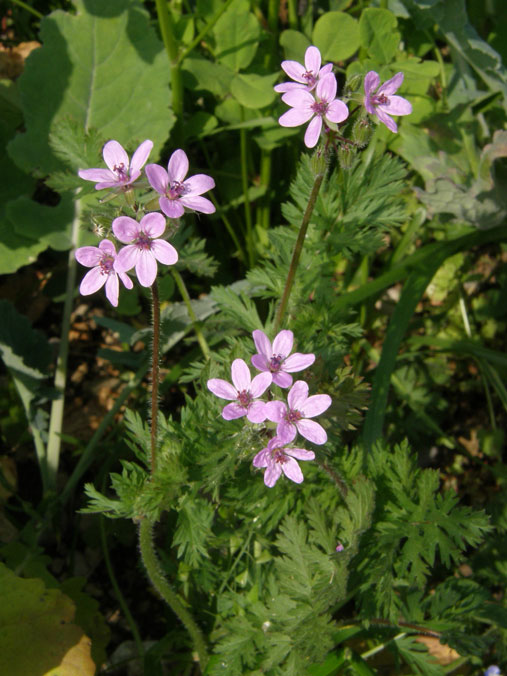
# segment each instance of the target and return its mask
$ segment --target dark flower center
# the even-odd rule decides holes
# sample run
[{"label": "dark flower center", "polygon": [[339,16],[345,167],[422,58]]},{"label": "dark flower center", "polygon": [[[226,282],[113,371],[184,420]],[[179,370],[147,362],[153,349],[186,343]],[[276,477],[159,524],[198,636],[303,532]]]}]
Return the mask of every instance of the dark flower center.
[{"label": "dark flower center", "polygon": [[379,94],[381,95],[373,95],[371,100],[373,105],[388,105],[389,101],[388,97],[384,94]]},{"label": "dark flower center", "polygon": [[288,413],[286,417],[287,422],[292,423],[294,423],[302,419],[302,415],[299,411],[291,409]]},{"label": "dark flower center", "polygon": [[114,257],[109,254],[104,254],[101,259],[99,264],[100,266],[100,270],[101,274],[109,275],[113,271]]},{"label": "dark flower center", "polygon": [[324,102],[314,102],[316,103],[312,104],[311,108],[314,112],[315,113],[320,116],[324,116],[327,111],[328,107],[328,103]]},{"label": "dark flower center", "polygon": [[288,457],[284,454],[282,450],[276,449],[273,453],[273,458],[274,462],[281,464],[283,464],[287,462],[288,461]]},{"label": "dark flower center", "polygon": [[120,180],[125,180],[128,178],[126,169],[124,163],[119,163],[121,164],[115,165],[114,164],[113,171],[117,175]]},{"label": "dark flower center", "polygon": [[151,245],[152,239],[144,232],[140,232],[134,241],[134,244],[141,250],[151,250]]},{"label": "dark flower center", "polygon": [[246,390],[242,390],[242,391],[238,393],[237,400],[240,405],[245,408],[248,408],[251,403],[253,399],[253,398],[250,392]]},{"label": "dark flower center", "polygon": [[276,373],[280,371],[280,368],[284,358],[282,355],[273,355],[270,360],[269,363],[269,368],[272,373]]},{"label": "dark flower center", "polygon": [[313,88],[315,85],[317,81],[317,79],[313,72],[314,71],[305,71],[302,75],[302,77],[307,83],[309,87]]},{"label": "dark flower center", "polygon": [[183,182],[173,181],[168,187],[166,192],[166,196],[170,199],[176,199],[186,192],[186,189]]}]

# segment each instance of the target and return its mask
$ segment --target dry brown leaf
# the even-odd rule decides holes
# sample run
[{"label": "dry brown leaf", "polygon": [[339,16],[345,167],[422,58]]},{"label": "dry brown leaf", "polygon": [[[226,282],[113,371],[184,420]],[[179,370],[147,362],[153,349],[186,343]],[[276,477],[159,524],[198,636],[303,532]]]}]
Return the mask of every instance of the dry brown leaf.
[{"label": "dry brown leaf", "polygon": [[450,664],[461,657],[455,650],[444,644],[440,643],[438,638],[426,636],[419,636],[415,639],[426,646],[430,655],[436,659],[440,665],[445,666]]}]

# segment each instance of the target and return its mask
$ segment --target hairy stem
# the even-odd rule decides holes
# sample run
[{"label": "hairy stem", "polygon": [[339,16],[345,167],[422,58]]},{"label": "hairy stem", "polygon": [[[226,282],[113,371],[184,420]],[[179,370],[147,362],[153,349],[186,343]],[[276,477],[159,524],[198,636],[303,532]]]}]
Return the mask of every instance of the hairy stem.
[{"label": "hairy stem", "polygon": [[159,367],[160,349],[159,345],[160,339],[160,306],[157,281],[155,280],[151,288],[152,294],[152,327],[153,331],[152,354],[152,376],[151,399],[151,471],[152,477],[155,473],[156,469],[157,438],[158,434],[158,401],[159,379]]},{"label": "hairy stem", "polygon": [[183,601],[173,590],[169,584],[161,567],[157,555],[153,535],[153,523],[146,518],[141,521],[139,529],[139,540],[141,557],[149,579],[159,594],[166,602],[187,629],[198,657],[201,669],[204,673],[208,659],[207,649],[202,633],[191,614],[185,606]]},{"label": "hairy stem", "polygon": [[203,333],[201,329],[201,325],[192,307],[191,300],[185,285],[183,279],[178,271],[172,268],[172,274],[188,311],[196,337],[202,352],[206,360],[210,359],[211,352]]},{"label": "hairy stem", "polygon": [[316,202],[319,191],[325,175],[325,169],[316,174],[314,182],[307,206],[304,214],[294,249],[290,266],[281,301],[277,311],[274,327],[275,334],[281,327],[294,281],[295,275],[301,254],[309,222]]}]

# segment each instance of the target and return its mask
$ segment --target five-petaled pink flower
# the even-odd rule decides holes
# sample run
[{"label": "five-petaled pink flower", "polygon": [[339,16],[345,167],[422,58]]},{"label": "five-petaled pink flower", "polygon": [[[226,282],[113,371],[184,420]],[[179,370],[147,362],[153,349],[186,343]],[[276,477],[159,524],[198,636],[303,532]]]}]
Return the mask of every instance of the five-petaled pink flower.
[{"label": "five-petaled pink flower", "polygon": [[412,113],[412,105],[405,98],[394,95],[403,82],[404,74],[400,71],[389,80],[382,84],[376,93],[374,93],[380,85],[380,76],[374,71],[369,71],[365,77],[364,84],[364,89],[365,93],[364,102],[365,107],[368,113],[374,115],[393,132],[397,132],[397,125],[390,115],[407,115]]},{"label": "five-petaled pink flower", "polygon": [[118,254],[115,263],[115,268],[118,273],[127,271],[135,266],[137,278],[142,286],[149,287],[154,283],[157,273],[157,261],[167,265],[175,264],[178,259],[178,254],[175,248],[165,240],[159,238],[164,232],[166,225],[166,220],[159,212],[149,212],[139,222],[127,216],[122,216],[115,219],[112,224],[113,233],[119,241],[128,245],[122,248]]},{"label": "five-petaled pink flower", "polygon": [[106,296],[111,304],[116,307],[118,303],[119,287],[118,276],[127,289],[132,289],[133,285],[132,281],[127,274],[115,270],[114,266],[117,255],[115,247],[113,243],[107,239],[103,239],[100,243],[98,247],[92,246],[86,246],[78,248],[75,252],[75,258],[81,264],[92,269],[87,272],[80,285],[80,294],[87,295],[94,293],[105,285],[105,290]]},{"label": "five-petaled pink flower", "polygon": [[286,443],[293,441],[296,436],[297,432],[310,441],[318,445],[323,444],[327,441],[327,435],[323,427],[314,421],[308,419],[323,413],[332,403],[331,397],[326,394],[319,394],[308,397],[309,389],[307,383],[300,380],[295,382],[287,396],[288,405],[280,401],[270,401],[265,404],[265,414],[270,421],[277,422],[277,436],[284,439]]},{"label": "five-petaled pink flower", "polygon": [[334,74],[326,73],[317,83],[315,92],[316,98],[309,92],[303,89],[291,89],[282,96],[282,101],[293,108],[279,117],[279,125],[286,127],[295,127],[310,121],[304,136],[305,145],[309,148],[313,148],[318,142],[324,118],[327,122],[339,123],[345,120],[349,114],[347,106],[341,101],[335,98],[337,91],[337,83]]},{"label": "five-petaled pink flower", "polygon": [[305,51],[304,65],[292,60],[286,60],[281,63],[281,67],[289,77],[296,82],[285,82],[277,85],[273,88],[276,92],[283,93],[295,89],[303,89],[307,91],[312,91],[315,87],[320,79],[326,74],[332,72],[333,64],[331,63],[327,64],[321,68],[321,54],[317,47],[311,46]]},{"label": "five-petaled pink flower", "polygon": [[254,330],[252,334],[258,353],[251,357],[251,361],[255,368],[261,371],[267,371],[272,373],[274,383],[283,388],[292,386],[292,377],[289,372],[301,371],[315,362],[315,355],[311,353],[306,354],[300,353],[295,353],[289,356],[293,346],[294,335],[292,331],[288,330],[283,330],[278,333],[274,340],[272,345],[267,336],[260,330]]},{"label": "five-petaled pink flower", "polygon": [[149,164],[145,169],[148,180],[153,188],[160,194],[159,203],[161,210],[170,218],[180,218],[184,212],[184,207],[207,214],[215,213],[215,207],[211,201],[201,196],[205,192],[215,187],[215,182],[210,176],[203,174],[194,175],[185,180],[189,167],[187,155],[182,149],[178,149],[170,157],[167,171],[162,167],[156,164]]},{"label": "five-petaled pink flower", "polygon": [[301,460],[314,460],[315,454],[311,451],[299,448],[286,448],[287,441],[277,436],[269,441],[267,447],[258,452],[253,460],[253,466],[260,468],[266,468],[264,475],[264,482],[266,486],[273,487],[283,472],[287,478],[296,483],[302,483],[304,478],[296,459]]},{"label": "five-petaled pink flower", "polygon": [[79,170],[78,174],[82,179],[92,181],[97,181],[95,188],[99,190],[107,188],[122,188],[131,184],[141,175],[141,170],[147,160],[153,146],[153,142],[149,140],[145,140],[135,151],[130,162],[127,154],[121,144],[114,140],[111,140],[103,146],[103,157],[105,162],[109,169],[104,169],[98,168]]},{"label": "five-petaled pink flower", "polygon": [[262,395],[272,382],[272,377],[270,373],[261,373],[251,379],[250,371],[245,361],[241,359],[235,359],[232,364],[231,373],[233,385],[223,379],[210,379],[207,383],[208,389],[217,396],[232,402],[224,407],[222,415],[225,420],[232,420],[246,415],[249,421],[256,423],[263,422],[266,418],[264,401],[254,401]]}]

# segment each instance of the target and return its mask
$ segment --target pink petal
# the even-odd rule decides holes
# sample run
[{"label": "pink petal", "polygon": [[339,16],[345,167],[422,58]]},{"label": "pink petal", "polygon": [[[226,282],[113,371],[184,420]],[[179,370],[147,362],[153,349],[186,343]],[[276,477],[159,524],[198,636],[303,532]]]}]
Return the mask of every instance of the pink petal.
[{"label": "pink petal", "polygon": [[119,286],[118,277],[116,273],[111,273],[107,276],[107,280],[105,286],[105,290],[106,296],[110,303],[116,308],[118,304]]},{"label": "pink petal", "polygon": [[175,181],[182,183],[188,172],[189,166],[187,155],[182,149],[175,150],[169,159],[168,168],[169,183],[173,183]]},{"label": "pink petal", "polygon": [[322,67],[319,72],[319,78],[321,78],[325,75],[331,72],[332,72],[333,66],[332,62]]},{"label": "pink petal", "polygon": [[232,364],[231,371],[232,381],[238,392],[247,391],[250,389],[251,377],[250,371],[245,361],[241,359],[235,359]]},{"label": "pink petal", "polygon": [[295,372],[303,370],[315,362],[315,355],[311,353],[307,354],[299,353],[294,353],[285,360],[283,364],[283,370],[287,372]]},{"label": "pink petal", "polygon": [[321,56],[320,52],[317,47],[311,46],[306,49],[305,55],[305,63],[306,71],[313,72],[316,76],[319,72],[321,61]]},{"label": "pink petal", "polygon": [[336,96],[337,90],[337,84],[336,79],[333,73],[327,73],[321,78],[317,84],[316,89],[316,95],[318,99],[323,101],[330,102],[334,100]]},{"label": "pink petal", "polygon": [[293,89],[285,93],[282,97],[282,101],[288,105],[292,107],[302,109],[310,108],[315,104],[315,99],[311,93],[301,88]]},{"label": "pink petal", "polygon": [[154,189],[159,193],[163,195],[165,194],[168,187],[169,181],[168,174],[164,168],[156,164],[150,164],[145,167],[145,172],[149,182],[153,189]]},{"label": "pink petal", "polygon": [[305,417],[311,418],[319,415],[329,408],[332,402],[332,400],[330,396],[326,394],[318,394],[308,397],[306,400],[298,409]]},{"label": "pink petal", "polygon": [[253,330],[252,335],[255,346],[258,352],[268,360],[270,359],[273,353],[270,342],[267,336],[263,331],[259,330]]},{"label": "pink petal", "polygon": [[249,387],[251,395],[255,398],[259,398],[272,383],[272,374],[269,372],[262,372],[254,377]]},{"label": "pink petal", "polygon": [[252,402],[248,408],[247,417],[250,422],[256,423],[260,423],[265,421],[266,417],[265,408],[266,404],[261,401]]},{"label": "pink petal", "polygon": [[399,88],[403,82],[404,78],[404,72],[399,72],[389,80],[382,84],[377,93],[378,95],[383,94],[390,96],[396,92]]},{"label": "pink petal", "polygon": [[283,371],[273,374],[273,382],[277,385],[282,388],[287,388],[291,386],[293,380],[291,376]]},{"label": "pink petal", "polygon": [[291,410],[300,410],[304,403],[308,397],[309,390],[308,385],[305,381],[299,380],[298,379],[289,392],[288,397],[288,404]]},{"label": "pink petal", "polygon": [[179,201],[186,207],[194,211],[203,213],[208,214],[214,213],[216,211],[215,207],[211,201],[206,198],[199,196],[182,196]]},{"label": "pink petal", "polygon": [[140,224],[132,218],[127,216],[122,216],[113,220],[112,227],[113,232],[116,238],[123,243],[128,244],[136,238],[141,230]]},{"label": "pink petal", "polygon": [[128,185],[134,182],[141,174],[142,173],[138,170],[131,172],[130,170],[129,175],[129,179],[124,183],[127,185]]},{"label": "pink petal", "polygon": [[364,90],[367,97],[369,98],[370,96],[376,89],[379,85],[380,79],[379,75],[374,71],[369,71],[366,75],[364,81]]},{"label": "pink petal", "polygon": [[133,155],[131,160],[129,173],[132,179],[134,174],[138,172],[143,167],[146,162],[153,147],[153,142],[150,140],[145,140],[136,150]]},{"label": "pink petal", "polygon": [[315,459],[315,454],[313,451],[309,451],[305,449],[297,448],[291,448],[289,449],[285,449],[285,453],[298,459],[306,461],[313,460]]},{"label": "pink petal", "polygon": [[161,236],[165,230],[166,224],[166,220],[160,213],[156,212],[149,212],[141,219],[140,223],[140,227],[148,236],[152,238],[156,238]]},{"label": "pink petal", "polygon": [[103,239],[99,244],[99,249],[103,252],[111,256],[115,257],[116,253],[115,245],[110,240],[106,239]]},{"label": "pink petal", "polygon": [[165,197],[160,197],[159,203],[161,210],[170,218],[180,218],[184,213],[184,209],[180,201],[180,197],[176,200],[172,200]]},{"label": "pink petal", "polygon": [[137,264],[135,268],[137,277],[140,284],[145,287],[151,287],[155,280],[157,273],[157,265],[156,260],[152,252],[148,250],[144,250],[139,253]]},{"label": "pink petal", "polygon": [[251,362],[253,366],[257,369],[261,371],[269,371],[269,363],[267,359],[263,355],[257,354],[251,357]]},{"label": "pink petal", "polygon": [[297,429],[295,425],[284,420],[279,422],[277,426],[277,435],[284,445],[292,442],[295,438],[297,434]]},{"label": "pink petal", "polygon": [[233,402],[234,403],[227,404],[222,411],[222,417],[226,420],[231,420],[239,418],[245,416],[247,412],[246,408],[242,406],[237,403]]},{"label": "pink petal", "polygon": [[126,273],[117,271],[118,276],[121,280],[125,287],[129,290],[133,288],[133,283],[131,279]]},{"label": "pink petal", "polygon": [[283,420],[287,413],[287,407],[285,403],[280,401],[270,401],[265,404],[266,416],[270,421],[279,423]]},{"label": "pink petal", "polygon": [[298,108],[292,108],[280,116],[278,121],[281,126],[286,127],[295,127],[305,123],[315,114],[310,108],[306,109]]},{"label": "pink petal", "polygon": [[85,246],[77,249],[74,254],[77,261],[81,264],[87,267],[93,267],[99,265],[100,262],[103,256],[103,254],[98,247],[90,246]]},{"label": "pink petal", "polygon": [[282,68],[290,78],[306,85],[306,82],[303,77],[305,70],[304,66],[296,61],[290,60],[286,60],[281,63]]},{"label": "pink petal", "polygon": [[412,113],[412,106],[405,98],[394,95],[389,96],[389,103],[386,105],[382,103],[382,108],[391,115],[407,115]]},{"label": "pink petal", "polygon": [[114,181],[110,181],[100,182],[95,185],[95,189],[98,190],[108,189],[112,188],[116,188],[120,185],[124,185],[128,182],[124,181],[120,181],[117,177]]},{"label": "pink petal", "polygon": [[317,143],[319,139],[322,126],[322,116],[315,116],[310,122],[306,130],[304,138],[305,145],[309,148],[313,148]]},{"label": "pink petal", "polygon": [[285,456],[286,458],[285,462],[281,463],[281,468],[286,477],[296,483],[302,483],[304,479],[302,472],[296,460],[288,456]]},{"label": "pink petal", "polygon": [[327,435],[323,427],[315,421],[304,419],[297,421],[296,425],[298,432],[305,438],[315,444],[319,445],[324,444],[327,440]]},{"label": "pink petal", "polygon": [[292,331],[288,330],[283,330],[278,333],[273,342],[272,351],[273,355],[280,355],[285,358],[291,352],[293,345],[294,336]]},{"label": "pink petal", "polygon": [[78,173],[79,177],[86,180],[97,182],[112,182],[116,185],[118,182],[117,176],[107,169],[95,168],[97,169],[87,169],[79,170]]},{"label": "pink petal", "polygon": [[396,133],[398,129],[396,122],[387,114],[383,106],[376,106],[375,113],[379,120],[384,124],[394,133]]},{"label": "pink petal", "polygon": [[111,140],[104,145],[103,150],[103,158],[109,169],[114,173],[114,167],[117,167],[123,164],[125,172],[127,172],[129,165],[129,159],[127,154],[121,144],[114,140]]},{"label": "pink petal", "polygon": [[233,401],[236,400],[238,394],[236,389],[228,382],[222,379],[215,378],[207,380],[207,386],[210,391],[217,396],[224,399]]},{"label": "pink petal", "polygon": [[264,481],[265,485],[269,487],[273,487],[276,483],[280,476],[281,476],[282,470],[279,463],[272,462],[268,464],[265,471],[264,476]]},{"label": "pink petal", "polygon": [[375,115],[376,111],[374,105],[372,104],[371,97],[369,96],[365,96],[363,101],[365,108],[369,114]]},{"label": "pink petal", "polygon": [[83,295],[89,295],[95,292],[101,288],[105,283],[107,279],[107,275],[102,273],[99,267],[95,267],[88,271],[81,282],[80,287],[80,293]]},{"label": "pink petal", "polygon": [[271,453],[266,447],[257,453],[252,462],[255,467],[262,468],[267,466],[269,461],[271,457]]},{"label": "pink petal", "polygon": [[348,108],[345,103],[337,99],[336,99],[330,103],[325,114],[325,118],[334,123],[339,123],[348,118],[349,112]]},{"label": "pink petal", "polygon": [[174,265],[178,260],[178,254],[176,249],[169,243],[164,240],[158,239],[151,242],[151,249],[156,259],[160,262],[166,265]]},{"label": "pink petal", "polygon": [[305,85],[303,84],[298,83],[294,82],[287,82],[285,83],[281,83],[275,86],[274,85],[274,90],[278,93],[284,93],[289,91],[292,89],[298,89],[305,88]]},{"label": "pink petal", "polygon": [[137,245],[128,245],[120,250],[115,260],[114,269],[119,273],[124,273],[136,266],[140,255],[140,251]]},{"label": "pink petal", "polygon": [[215,186],[215,182],[212,177],[204,174],[199,174],[191,177],[184,181],[185,192],[184,195],[185,197],[189,196],[200,195],[205,192],[214,188]]}]

